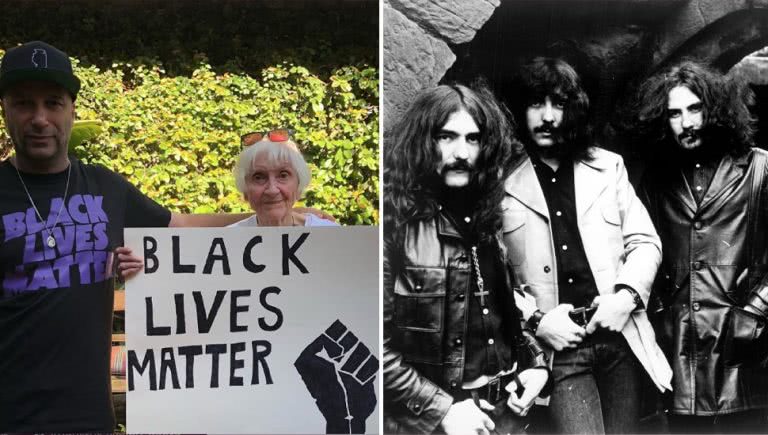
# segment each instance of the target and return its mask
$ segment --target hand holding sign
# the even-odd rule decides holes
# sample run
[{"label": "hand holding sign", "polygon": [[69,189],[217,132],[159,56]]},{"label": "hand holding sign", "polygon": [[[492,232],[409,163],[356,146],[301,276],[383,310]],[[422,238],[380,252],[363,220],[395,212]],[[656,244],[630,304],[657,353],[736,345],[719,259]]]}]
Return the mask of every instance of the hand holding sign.
[{"label": "hand holding sign", "polygon": [[114,251],[117,257],[117,264],[118,278],[122,281],[132,278],[134,276],[144,268],[143,258],[142,258],[133,254],[133,252],[130,248],[124,247],[117,247]]},{"label": "hand holding sign", "polygon": [[[310,433],[375,431],[378,427],[378,325],[370,320],[378,318],[378,228],[359,227],[310,229],[303,227],[205,229],[126,229],[125,246],[145,258],[144,271],[127,282],[126,301],[127,314],[128,392],[127,422],[132,431],[150,433]],[[328,261],[330,256],[344,261]]]},{"label": "hand holding sign", "polygon": [[337,319],[331,326],[304,349],[294,364],[309,391],[326,420],[326,433],[364,433],[366,418],[375,410],[376,400],[373,382],[378,368],[378,360],[362,342]]}]

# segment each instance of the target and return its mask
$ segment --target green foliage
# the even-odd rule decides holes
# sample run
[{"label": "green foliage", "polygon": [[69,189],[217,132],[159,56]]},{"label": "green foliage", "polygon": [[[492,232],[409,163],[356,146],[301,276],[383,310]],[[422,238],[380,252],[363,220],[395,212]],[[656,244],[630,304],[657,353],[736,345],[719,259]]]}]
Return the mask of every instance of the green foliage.
[{"label": "green foliage", "polygon": [[[95,67],[78,68],[84,91],[77,101],[80,118],[102,120],[107,133],[75,147],[74,152],[84,161],[101,164],[125,175],[145,193],[173,210],[200,213],[249,211],[248,207],[235,188],[231,170],[240,151],[239,136],[248,131],[263,131],[286,125],[295,130],[295,140],[300,144],[312,170],[313,181],[305,194],[305,203],[330,213],[346,224],[372,224],[378,222],[378,107],[369,103],[378,99],[377,71],[372,68],[343,67],[332,74],[328,82],[319,79],[300,66],[282,64],[265,69],[260,80],[243,75],[213,73],[209,65],[201,64],[190,77],[167,77],[160,68],[115,64],[113,69],[102,71]],[[124,78],[126,69],[130,69],[131,79],[127,84]]]},{"label": "green foliage", "polygon": [[[191,45],[169,40],[181,39],[187,28],[180,16],[192,14],[213,14],[212,10],[183,9],[183,3],[169,2],[162,15],[172,26],[164,28],[167,38],[159,37],[157,47],[143,47],[143,53],[132,58],[119,53],[120,47],[136,48],[129,43],[112,41],[103,45],[91,39],[82,38],[83,48],[73,49],[60,45],[75,58],[76,73],[83,83],[76,107],[79,119],[98,120],[103,123],[103,134],[73,147],[73,152],[82,160],[103,165],[124,175],[144,193],[174,211],[203,213],[214,212],[242,212],[250,210],[233,184],[232,169],[240,149],[239,136],[247,132],[286,127],[295,130],[295,138],[311,167],[313,179],[300,204],[318,208],[333,215],[343,224],[378,224],[378,123],[378,71],[352,50],[343,51],[342,62],[331,63],[336,48],[321,38],[312,43],[309,39],[280,57],[275,51],[250,51],[244,48],[258,44],[269,45],[270,38],[260,42],[258,37],[230,40],[230,45],[206,53],[196,52],[180,61],[173,54],[189,54]],[[221,41],[215,29],[198,28],[194,38]],[[248,25],[234,21],[221,28],[223,32],[245,31]],[[118,28],[128,28],[130,20],[117,14],[110,17]],[[61,16],[78,15],[62,5]],[[230,2],[229,20],[239,15]],[[236,55],[223,61],[222,52]],[[94,19],[86,14],[82,22]],[[8,141],[4,128],[1,138]],[[293,29],[302,27],[296,22]]]},{"label": "green foliage", "polygon": [[162,67],[169,75],[189,76],[202,63],[207,63],[217,72],[249,73],[254,76],[267,67],[283,62],[301,65],[325,80],[338,68],[348,65],[376,65],[378,61],[378,0],[337,1],[211,0],[78,0],[55,1],[2,0],[0,4],[0,48],[6,48],[20,42],[39,39],[52,44],[78,59],[85,65],[95,65],[106,71],[114,63]]},{"label": "green foliage", "polygon": [[72,128],[68,145],[69,150],[74,150],[74,148],[86,141],[93,139],[100,135],[103,129],[103,122],[96,120],[75,120]]}]

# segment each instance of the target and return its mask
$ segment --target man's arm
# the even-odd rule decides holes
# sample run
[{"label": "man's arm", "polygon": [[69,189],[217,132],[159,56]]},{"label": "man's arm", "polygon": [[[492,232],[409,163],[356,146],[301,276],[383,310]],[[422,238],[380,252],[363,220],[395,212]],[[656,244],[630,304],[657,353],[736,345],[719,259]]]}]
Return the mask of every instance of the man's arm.
[{"label": "man's arm", "polygon": [[[522,318],[526,323],[530,331],[535,337],[555,350],[560,351],[566,348],[574,348],[582,341],[585,334],[584,329],[574,323],[567,314],[574,308],[571,304],[560,304],[545,314],[539,310],[535,297],[528,292],[529,286],[522,286],[522,289],[515,289],[514,294],[516,306],[521,312]],[[509,274],[514,275],[510,268]],[[506,267],[511,268],[508,262]]]},{"label": "man's arm", "polygon": [[766,319],[768,319],[768,275],[764,275],[763,277],[756,287],[752,289],[745,305],[744,309],[753,313],[761,316]]},{"label": "man's arm", "polygon": [[619,272],[615,284],[618,291],[623,286],[631,288],[639,295],[642,302],[642,307],[647,307],[652,284],[661,261],[662,248],[659,237],[645,207],[640,200],[628,180],[626,169],[620,157],[617,166],[617,198],[623,236],[625,262],[619,268]]},{"label": "man's arm", "polygon": [[388,410],[385,404],[385,415],[389,413],[396,417],[400,426],[400,430],[405,433],[433,433],[446,415],[453,402],[453,397],[440,388],[405,362],[402,355],[392,343],[392,337],[394,306],[394,277],[390,268],[388,244],[385,243],[384,251],[383,272],[384,291],[383,296],[383,327],[384,331],[383,350],[383,384],[385,392],[385,403],[392,405]]},{"label": "man's arm", "polygon": [[636,194],[628,179],[627,172],[622,159],[618,157],[616,169],[617,206],[620,214],[624,248],[624,262],[620,265],[614,288],[616,293],[598,296],[593,303],[599,307],[586,328],[586,333],[593,333],[598,326],[614,331],[622,331],[632,312],[637,309],[645,309],[648,303],[652,284],[661,261],[661,243],[646,209]]},{"label": "man's arm", "polygon": [[[766,236],[764,229],[765,221],[761,222],[760,217],[765,216],[766,198],[768,194],[768,167],[764,166],[768,164],[768,157],[763,150],[755,150],[753,156],[754,171],[748,207],[747,236],[757,240],[748,240],[747,244],[752,243],[752,249],[746,251],[752,253],[752,257],[764,255],[762,251],[766,248]],[[756,286],[748,290],[750,292],[744,309],[768,319],[768,274],[764,274]],[[755,258],[748,258],[749,269],[756,267],[759,260]],[[749,275],[746,279],[749,283]]]}]

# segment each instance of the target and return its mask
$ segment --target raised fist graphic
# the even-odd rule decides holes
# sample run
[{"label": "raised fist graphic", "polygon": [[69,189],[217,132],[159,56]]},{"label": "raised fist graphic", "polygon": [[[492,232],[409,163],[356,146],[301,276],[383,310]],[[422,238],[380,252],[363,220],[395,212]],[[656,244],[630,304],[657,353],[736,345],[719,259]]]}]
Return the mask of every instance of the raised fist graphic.
[{"label": "raised fist graphic", "polygon": [[331,326],[304,349],[294,364],[309,391],[326,420],[326,433],[338,433],[353,434],[364,433],[366,420],[375,408],[377,401],[374,389],[374,381],[378,368],[378,360],[362,342],[337,319]]}]

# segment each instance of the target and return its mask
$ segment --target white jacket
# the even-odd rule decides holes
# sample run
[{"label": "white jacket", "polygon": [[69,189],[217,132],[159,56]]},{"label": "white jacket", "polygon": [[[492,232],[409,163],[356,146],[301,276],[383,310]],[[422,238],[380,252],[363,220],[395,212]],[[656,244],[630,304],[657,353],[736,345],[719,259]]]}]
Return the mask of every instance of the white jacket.
[{"label": "white jacket", "polygon": [[[647,306],[652,283],[661,260],[661,246],[659,238],[645,208],[630,185],[622,158],[617,154],[598,148],[591,148],[594,160],[574,162],[574,180],[577,221],[586,256],[600,294],[614,293],[615,284],[624,284],[637,291]],[[530,158],[526,158],[512,173],[505,182],[506,195],[502,204],[504,215],[504,241],[518,282],[526,284],[524,288],[531,297],[518,297],[516,301],[526,320],[537,308],[546,312],[558,305],[557,270],[547,205]],[[630,347],[659,390],[671,389],[671,369],[655,339],[655,334],[644,309],[633,312],[622,332]]]}]

